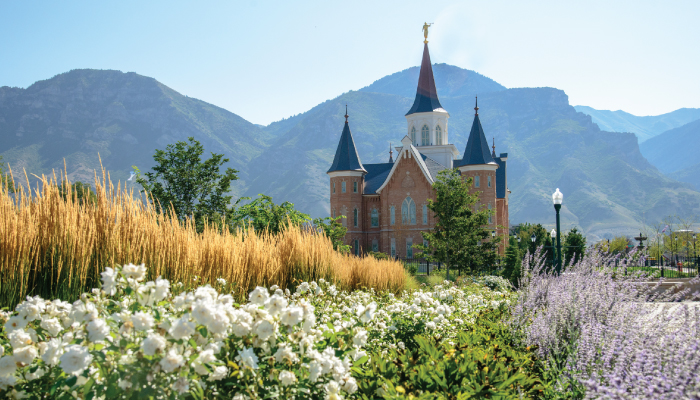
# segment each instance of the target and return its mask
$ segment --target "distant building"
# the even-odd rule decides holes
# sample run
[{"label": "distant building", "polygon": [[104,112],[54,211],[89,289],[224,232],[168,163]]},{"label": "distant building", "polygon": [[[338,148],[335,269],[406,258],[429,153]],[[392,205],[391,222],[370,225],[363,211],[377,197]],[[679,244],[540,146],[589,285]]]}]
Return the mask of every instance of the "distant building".
[{"label": "distant building", "polygon": [[327,173],[330,177],[330,204],[332,217],[345,216],[343,222],[348,228],[345,241],[356,255],[370,251],[379,251],[402,258],[413,258],[413,244],[424,242],[421,232],[432,230],[436,221],[427,208],[428,199],[436,199],[432,186],[439,172],[448,168],[457,168],[465,178],[474,177],[473,190],[479,191],[479,204],[495,211],[487,226],[504,237],[499,250],[504,252],[509,226],[506,152],[496,156],[494,147],[491,153],[479,118],[477,106],[468,142],[462,159],[456,159],[459,153],[456,147],[449,143],[448,126],[449,113],[443,109],[437,96],[428,47],[426,39],[415,101],[407,115],[407,134],[401,141],[402,146],[397,148],[396,161],[391,150],[388,163],[362,164],[350,131],[347,112],[344,126],[333,162]]}]

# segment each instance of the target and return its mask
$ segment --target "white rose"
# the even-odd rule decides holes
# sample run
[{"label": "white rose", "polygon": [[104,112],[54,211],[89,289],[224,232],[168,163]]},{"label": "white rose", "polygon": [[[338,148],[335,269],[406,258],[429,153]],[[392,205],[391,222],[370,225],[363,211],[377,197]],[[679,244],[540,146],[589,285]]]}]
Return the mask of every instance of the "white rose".
[{"label": "white rose", "polygon": [[259,305],[264,305],[265,301],[269,298],[269,291],[265,288],[259,286],[249,294],[249,301],[254,304]]},{"label": "white rose", "polygon": [[292,372],[288,371],[281,371],[279,375],[279,379],[280,383],[284,386],[289,386],[293,384],[297,381],[296,375]]},{"label": "white rose", "polygon": [[132,264],[128,264],[122,268],[122,272],[127,279],[133,279],[137,281],[140,281],[144,279],[146,274],[146,269],[145,264],[137,265]]},{"label": "white rose", "polygon": [[192,323],[186,316],[175,321],[168,331],[173,338],[177,340],[183,339],[187,340],[189,337],[195,333],[195,325],[196,324]]},{"label": "white rose", "polygon": [[157,333],[150,333],[146,339],[142,342],[141,347],[145,355],[152,356],[156,354],[156,352],[164,350],[166,346],[167,342],[165,338],[161,335]]},{"label": "white rose", "polygon": [[60,367],[68,374],[78,375],[88,367],[92,361],[92,357],[86,347],[78,345],[70,345],[60,357]]},{"label": "white rose", "polygon": [[62,324],[55,318],[51,318],[49,319],[45,319],[40,323],[40,327],[48,331],[49,335],[56,338],[63,329]]},{"label": "white rose", "polygon": [[27,319],[22,316],[16,315],[11,317],[10,317],[4,325],[6,332],[11,332],[18,329],[22,329],[26,327],[28,322]]},{"label": "white rose", "polygon": [[22,348],[14,350],[13,355],[16,362],[28,365],[31,364],[34,359],[38,356],[38,352],[36,348],[32,346],[27,346]]},{"label": "white rose", "polygon": [[193,366],[196,372],[201,375],[208,375],[209,371],[205,367],[205,365],[213,363],[217,361],[212,350],[205,350],[200,353],[198,357],[194,360]]},{"label": "white rose", "polygon": [[228,368],[224,366],[217,366],[210,375],[208,379],[210,381],[217,381],[226,378],[228,375]]},{"label": "white rose", "polygon": [[101,274],[103,284],[102,288],[108,295],[112,296],[116,294],[117,285],[116,282],[117,274],[115,270],[109,267],[107,267]]},{"label": "white rose", "polygon": [[171,348],[161,360],[159,363],[164,372],[169,373],[173,372],[184,364],[184,359],[182,355],[177,352],[174,348]]},{"label": "white rose", "polygon": [[359,330],[355,335],[353,338],[353,342],[355,346],[362,347],[366,345],[368,338],[368,332],[364,330]]},{"label": "white rose", "polygon": [[238,353],[239,354],[236,358],[245,366],[252,369],[258,369],[258,362],[259,360],[256,354],[254,353],[253,348],[244,348],[243,350],[239,350]]},{"label": "white rose", "polygon": [[289,307],[282,310],[280,317],[280,322],[290,327],[297,325],[298,323],[302,321],[304,314],[302,307]]},{"label": "white rose", "polygon": [[110,328],[103,319],[97,319],[93,320],[89,322],[87,326],[88,334],[88,339],[93,342],[99,342],[104,340],[108,336],[110,332]]},{"label": "white rose", "polygon": [[29,333],[23,330],[19,329],[11,332],[8,336],[11,346],[15,349],[21,348],[32,344],[32,339]]},{"label": "white rose", "polygon": [[48,365],[54,366],[59,363],[59,358],[63,353],[62,347],[62,343],[60,339],[54,338],[47,342],[43,342],[39,343],[39,348],[42,360]]},{"label": "white rose", "polygon": [[266,320],[261,320],[256,324],[255,329],[255,333],[261,340],[266,340],[275,333],[275,327],[270,321]]},{"label": "white rose", "polygon": [[152,315],[148,313],[142,312],[135,312],[131,318],[131,320],[135,329],[141,331],[146,331],[150,329],[154,326],[154,319]]},{"label": "white rose", "polygon": [[0,376],[8,376],[14,374],[17,368],[15,358],[11,355],[7,355],[0,358]]}]

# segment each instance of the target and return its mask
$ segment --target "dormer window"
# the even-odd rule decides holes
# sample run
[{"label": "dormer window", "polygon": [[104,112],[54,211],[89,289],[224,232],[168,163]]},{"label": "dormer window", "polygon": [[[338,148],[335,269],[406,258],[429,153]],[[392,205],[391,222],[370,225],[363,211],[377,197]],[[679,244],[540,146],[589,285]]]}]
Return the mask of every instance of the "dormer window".
[{"label": "dormer window", "polygon": [[417,144],[416,139],[416,131],[415,127],[412,127],[411,131],[411,135],[410,137],[413,144]]},{"label": "dormer window", "polygon": [[422,146],[427,146],[430,144],[429,129],[427,125],[424,125],[422,129],[422,135],[421,133],[422,142]]},{"label": "dormer window", "polygon": [[442,145],[443,143],[442,130],[440,126],[438,125],[436,128],[436,144],[438,145]]}]

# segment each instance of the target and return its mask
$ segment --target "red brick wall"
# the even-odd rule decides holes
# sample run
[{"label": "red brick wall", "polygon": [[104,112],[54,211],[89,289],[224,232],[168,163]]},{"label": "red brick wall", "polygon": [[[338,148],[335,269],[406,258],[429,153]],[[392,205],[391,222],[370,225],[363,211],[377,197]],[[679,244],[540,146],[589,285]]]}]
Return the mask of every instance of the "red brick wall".
[{"label": "red brick wall", "polygon": [[[330,192],[331,216],[345,215],[346,217],[343,221],[348,229],[345,239],[345,244],[352,246],[354,245],[354,239],[358,239],[361,246],[364,247],[363,238],[363,212],[362,207],[363,201],[362,194],[364,181],[363,177],[357,176],[337,176],[330,178]],[[358,208],[358,226],[354,227],[353,214],[353,209]],[[358,186],[357,194],[353,192],[353,182],[357,182]],[[342,182],[346,182],[346,192],[342,194]],[[335,194],[333,191],[333,186],[335,182]],[[352,251],[354,254],[354,247]]]},{"label": "red brick wall", "polygon": [[[480,187],[472,187],[472,193],[475,191],[479,192],[479,200],[477,204],[480,208],[482,206],[488,208],[489,203],[492,209],[497,213],[496,192],[496,170],[480,170],[476,171],[466,171],[462,172],[463,179],[473,178],[478,175],[480,176]],[[495,229],[497,224],[497,214],[494,214],[489,225],[489,229]],[[491,176],[491,188],[488,187],[488,176]]]}]

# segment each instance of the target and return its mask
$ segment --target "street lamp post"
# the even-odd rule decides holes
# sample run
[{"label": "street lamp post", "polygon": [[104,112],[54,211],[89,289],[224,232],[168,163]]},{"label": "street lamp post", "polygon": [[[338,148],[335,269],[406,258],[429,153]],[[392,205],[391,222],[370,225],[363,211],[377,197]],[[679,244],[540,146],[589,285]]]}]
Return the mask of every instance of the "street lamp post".
[{"label": "street lamp post", "polygon": [[695,262],[696,267],[698,267],[698,275],[700,275],[700,264],[698,263],[698,259],[696,251],[696,236],[695,232],[692,236],[693,242],[693,246]]},{"label": "street lamp post", "polygon": [[[554,207],[556,211],[556,231],[559,232],[561,231],[560,226],[560,215],[559,217],[562,202],[563,200],[563,194],[559,191],[558,187],[555,192],[552,196]],[[558,275],[561,271],[561,265],[562,261],[561,254],[561,237],[557,235],[557,256],[558,260],[555,271]]]},{"label": "street lamp post", "polygon": [[555,239],[557,236],[557,231],[554,229],[552,229],[551,234],[551,243],[553,251],[552,257],[553,265],[554,269],[555,267],[555,271],[559,272],[561,268],[557,269],[556,249],[555,246]]},{"label": "street lamp post", "polygon": [[[497,232],[493,231],[491,232],[492,240],[492,241],[495,240],[496,233]],[[492,270],[491,272],[493,275],[493,271],[495,266],[492,266]]]}]

